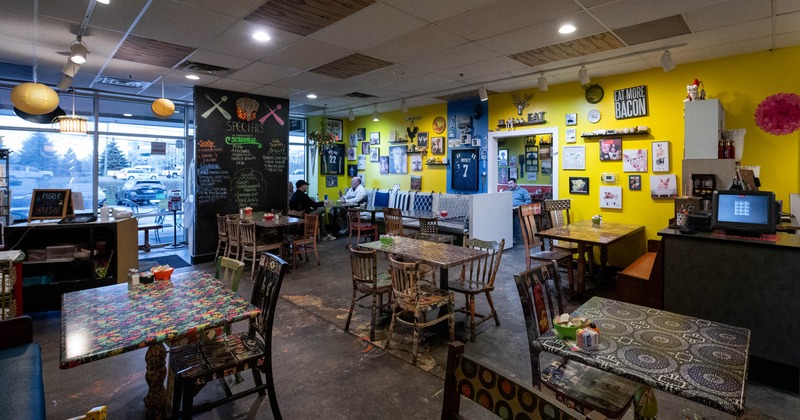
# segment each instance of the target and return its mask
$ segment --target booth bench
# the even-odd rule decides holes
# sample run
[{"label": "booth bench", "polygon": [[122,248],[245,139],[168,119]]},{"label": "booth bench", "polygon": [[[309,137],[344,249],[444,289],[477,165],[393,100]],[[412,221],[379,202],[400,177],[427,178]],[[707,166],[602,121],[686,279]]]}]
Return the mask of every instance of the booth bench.
[{"label": "booth bench", "polygon": [[0,392],[3,396],[0,400],[0,417],[9,420],[33,420],[46,418],[42,369],[41,349],[39,345],[33,342],[32,321],[30,317],[24,316],[0,321]]}]

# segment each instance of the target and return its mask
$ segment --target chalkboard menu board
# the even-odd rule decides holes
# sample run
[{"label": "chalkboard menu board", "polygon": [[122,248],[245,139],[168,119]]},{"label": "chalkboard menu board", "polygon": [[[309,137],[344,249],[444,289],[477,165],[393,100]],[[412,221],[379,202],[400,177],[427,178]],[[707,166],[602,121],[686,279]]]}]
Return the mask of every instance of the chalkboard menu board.
[{"label": "chalkboard menu board", "polygon": [[217,242],[216,214],[238,213],[241,208],[250,207],[257,211],[268,211],[272,209],[286,210],[288,189],[288,165],[289,103],[287,99],[267,97],[243,93],[199,87],[194,88],[196,130],[195,135],[195,159],[196,163],[195,186],[196,219],[194,256],[214,254]]},{"label": "chalkboard menu board", "polygon": [[452,154],[451,189],[455,190],[474,191],[478,191],[478,148],[459,148],[455,149],[451,149]]},{"label": "chalkboard menu board", "polygon": [[29,211],[29,220],[54,219],[60,219],[65,217],[75,215],[71,203],[71,189],[34,189],[32,192],[31,205]]}]

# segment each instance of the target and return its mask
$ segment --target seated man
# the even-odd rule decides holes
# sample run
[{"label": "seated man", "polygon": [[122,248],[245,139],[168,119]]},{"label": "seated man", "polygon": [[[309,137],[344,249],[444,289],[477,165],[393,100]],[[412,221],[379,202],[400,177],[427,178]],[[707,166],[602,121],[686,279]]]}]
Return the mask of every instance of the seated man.
[{"label": "seated man", "polygon": [[[529,192],[525,189],[517,185],[516,178],[510,178],[507,184],[508,185],[508,189],[512,194],[512,205],[514,209],[518,208],[521,205],[531,203],[531,198]],[[515,244],[522,242],[522,233],[518,217],[515,211],[513,218],[513,239]]]},{"label": "seated man", "polygon": [[304,180],[301,179],[296,182],[296,190],[292,195],[289,201],[289,208],[292,210],[304,211],[308,214],[320,215],[320,221],[319,226],[321,238],[324,241],[333,240],[337,239],[332,235],[327,233],[324,221],[324,217],[326,210],[323,202],[317,202],[313,200],[307,195],[308,183]]},{"label": "seated man", "polygon": [[[367,193],[365,188],[361,184],[361,180],[357,177],[353,177],[351,180],[351,187],[343,194],[340,188],[338,192],[340,197],[338,203],[342,205],[359,205],[367,200]],[[337,222],[343,229],[339,231],[339,235],[345,235],[348,231],[347,211],[338,211]]]}]

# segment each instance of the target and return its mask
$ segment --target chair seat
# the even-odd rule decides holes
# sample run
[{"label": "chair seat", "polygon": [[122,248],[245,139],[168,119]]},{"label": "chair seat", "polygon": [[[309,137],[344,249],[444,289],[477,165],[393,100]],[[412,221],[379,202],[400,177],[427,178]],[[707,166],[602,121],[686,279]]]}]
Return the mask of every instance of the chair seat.
[{"label": "chair seat", "polygon": [[171,352],[170,358],[173,370],[184,381],[191,381],[196,387],[220,378],[240,372],[262,366],[265,362],[265,351],[264,344],[259,340],[250,336],[246,333],[239,333],[230,335],[221,336],[209,341],[191,344],[174,348]]},{"label": "chair seat", "polygon": [[489,292],[494,291],[494,286],[487,286],[487,284],[482,282],[466,281],[460,279],[456,279],[449,282],[448,289],[456,292],[465,293],[478,293]]},{"label": "chair seat", "polygon": [[578,244],[574,242],[570,242],[561,240],[553,240],[552,243],[552,248],[554,248],[571,251],[574,252],[572,253],[577,252],[578,246]]},{"label": "chair seat", "polygon": [[558,358],[542,369],[540,376],[544,385],[558,394],[563,394],[573,401],[579,401],[586,404],[585,411],[595,410],[610,418],[620,418],[627,410],[632,401],[631,397],[641,385],[616,375],[611,374],[592,367]]},{"label": "chair seat", "polygon": [[419,288],[420,288],[419,301],[421,306],[427,306],[430,308],[442,306],[454,299],[453,293],[446,290],[443,290],[433,285],[424,283],[420,283]]},{"label": "chair seat", "polygon": [[572,257],[572,253],[568,251],[560,250],[538,251],[531,249],[531,258],[539,260],[554,260],[558,261],[563,259]]},{"label": "chair seat", "polygon": [[387,273],[379,273],[377,276],[377,280],[374,286],[363,283],[358,283],[358,291],[361,293],[386,293],[391,291],[392,284],[391,283],[391,276]]}]

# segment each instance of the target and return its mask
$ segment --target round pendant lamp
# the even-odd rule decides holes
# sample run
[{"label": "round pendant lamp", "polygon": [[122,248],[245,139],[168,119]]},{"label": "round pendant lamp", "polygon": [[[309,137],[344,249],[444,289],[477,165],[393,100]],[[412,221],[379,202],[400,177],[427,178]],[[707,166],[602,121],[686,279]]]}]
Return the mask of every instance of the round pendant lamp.
[{"label": "round pendant lamp", "polygon": [[163,77],[162,80],[162,97],[154,101],[151,105],[151,110],[158,118],[165,119],[169,117],[174,114],[175,110],[175,104],[171,100],[164,98],[164,92]]},{"label": "round pendant lamp", "polygon": [[26,82],[14,87],[11,92],[11,100],[15,107],[28,114],[32,114],[36,115],[43,114],[47,114],[53,111],[58,107],[59,101],[58,94],[51,88],[43,84],[34,82]]}]

